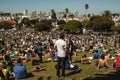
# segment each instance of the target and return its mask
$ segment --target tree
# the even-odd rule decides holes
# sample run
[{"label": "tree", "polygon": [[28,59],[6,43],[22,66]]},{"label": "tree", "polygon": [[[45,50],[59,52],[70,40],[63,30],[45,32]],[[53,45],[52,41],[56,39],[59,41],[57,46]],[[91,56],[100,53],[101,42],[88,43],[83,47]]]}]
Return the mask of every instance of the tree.
[{"label": "tree", "polygon": [[23,23],[27,28],[30,23],[29,18],[23,18],[21,22],[22,23]]},{"label": "tree", "polygon": [[89,23],[89,20],[85,20],[81,22],[81,23],[84,28],[88,28],[87,27]]},{"label": "tree", "polygon": [[67,8],[66,7],[65,12],[66,22],[69,16],[69,9]]},{"label": "tree", "polygon": [[63,20],[59,20],[58,23],[58,25],[66,24],[67,23]]},{"label": "tree", "polygon": [[56,21],[57,19],[56,14],[53,8],[51,11],[51,17],[52,21]]},{"label": "tree", "polygon": [[101,15],[106,18],[112,19],[112,13],[108,10],[104,11],[105,12]]},{"label": "tree", "polygon": [[33,19],[35,20],[30,20],[30,22],[33,26],[34,25],[40,21],[37,19]]},{"label": "tree", "polygon": [[65,10],[66,15],[67,14],[69,13],[69,9],[67,7]]},{"label": "tree", "polygon": [[74,15],[74,14],[70,14],[69,17],[72,18],[73,21]]},{"label": "tree", "polygon": [[14,18],[16,22],[16,29],[18,29],[19,31],[20,27],[18,22],[19,18],[20,17],[16,16]]},{"label": "tree", "polygon": [[2,21],[4,22],[0,22],[0,29],[2,29],[2,28],[6,30],[11,29],[14,27],[9,23],[6,21]]},{"label": "tree", "polygon": [[74,20],[70,20],[72,21],[69,21],[65,24],[64,29],[66,31],[69,33],[80,33],[82,28],[81,22]]},{"label": "tree", "polygon": [[112,29],[114,32],[120,33],[120,26],[113,26]]},{"label": "tree", "polygon": [[54,27],[51,25],[51,21],[49,20],[43,20],[35,24],[35,30],[40,31],[49,31]]},{"label": "tree", "polygon": [[65,29],[64,28],[64,25],[67,23],[63,20],[59,20],[58,23],[60,31],[61,30]]},{"label": "tree", "polygon": [[109,31],[107,32],[111,31],[112,26],[114,26],[114,22],[110,19],[102,16],[95,16],[91,17],[89,24],[89,27],[87,28],[92,29],[95,31],[100,31],[102,32]]},{"label": "tree", "polygon": [[87,11],[89,7],[89,5],[87,4],[84,5],[85,9],[85,15],[87,18]]},{"label": "tree", "polygon": [[53,26],[56,26],[57,22],[57,19],[56,14],[53,8],[51,11],[51,18]]}]

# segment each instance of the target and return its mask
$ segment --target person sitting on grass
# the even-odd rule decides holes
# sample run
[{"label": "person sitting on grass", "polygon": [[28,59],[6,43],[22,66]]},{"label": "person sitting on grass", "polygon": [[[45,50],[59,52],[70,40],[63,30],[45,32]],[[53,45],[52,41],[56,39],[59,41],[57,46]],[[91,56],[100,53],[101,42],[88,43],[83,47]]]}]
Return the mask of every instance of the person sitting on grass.
[{"label": "person sitting on grass", "polygon": [[92,62],[88,59],[87,55],[84,54],[81,59],[81,63],[84,64],[90,64]]},{"label": "person sitting on grass", "polygon": [[14,67],[13,70],[15,74],[15,79],[17,80],[18,79],[22,79],[27,77],[27,73],[25,65],[23,64],[21,58],[18,58],[17,63]]},{"label": "person sitting on grass", "polygon": [[14,66],[13,61],[10,61],[7,65],[8,71],[9,69],[10,78],[14,78],[15,74],[14,76],[14,71],[13,70]]},{"label": "person sitting on grass", "polygon": [[52,63],[54,60],[55,55],[55,51],[52,45],[51,48],[50,55]]},{"label": "person sitting on grass", "polygon": [[15,53],[14,52],[10,52],[10,54],[9,55],[12,61],[15,61]]},{"label": "person sitting on grass", "polygon": [[9,80],[10,79],[9,70],[8,71],[7,66],[1,63],[0,64],[0,80]]},{"label": "person sitting on grass", "polygon": [[80,62],[82,64],[90,64],[91,62],[85,53],[80,60],[76,60],[76,62]]},{"label": "person sitting on grass", "polygon": [[21,58],[22,62],[26,63],[27,61],[27,55],[25,51],[22,51],[20,58]]},{"label": "person sitting on grass", "polygon": [[92,56],[93,59],[99,59],[100,55],[99,55],[97,50],[94,50]]},{"label": "person sitting on grass", "polygon": [[103,67],[109,68],[109,67],[108,63],[106,58],[105,60],[105,55],[103,54],[101,54],[100,58],[97,63],[96,66],[97,64],[97,69],[99,69]]},{"label": "person sitting on grass", "polygon": [[78,70],[78,66],[77,65],[73,65],[69,59],[66,60],[65,70]]},{"label": "person sitting on grass", "polygon": [[120,70],[120,53],[116,53],[118,54],[116,55],[113,67],[114,67]]},{"label": "person sitting on grass", "polygon": [[[66,59],[65,70],[78,70],[78,66],[77,65],[73,65],[71,62],[71,61],[68,56],[67,54]],[[57,70],[58,65],[56,63],[55,67]],[[60,67],[61,69],[61,66]]]}]

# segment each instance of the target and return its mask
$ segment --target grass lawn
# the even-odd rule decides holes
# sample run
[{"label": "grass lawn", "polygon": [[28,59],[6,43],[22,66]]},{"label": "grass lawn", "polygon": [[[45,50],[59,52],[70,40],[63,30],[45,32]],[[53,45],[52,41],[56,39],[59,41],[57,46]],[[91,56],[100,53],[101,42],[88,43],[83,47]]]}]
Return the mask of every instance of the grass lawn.
[{"label": "grass lawn", "polygon": [[[44,58],[44,62],[40,64],[42,65],[40,66],[44,66],[46,70],[44,71],[36,72],[32,72],[31,69],[31,62],[29,62],[25,63],[25,64],[27,68],[28,76],[29,77],[23,80],[120,80],[120,75],[119,77],[120,73],[114,68],[110,68],[110,69],[103,68],[99,70],[96,70],[95,61],[93,61],[92,59],[91,64],[85,64],[75,63],[75,61],[74,63],[75,59],[79,59],[81,58],[81,54],[84,54],[82,53],[81,53],[76,57],[73,56],[73,63],[74,64],[79,66],[79,70],[75,71],[70,70],[66,70],[66,73],[67,77],[65,78],[57,78],[56,75],[56,71],[55,66],[56,62],[47,62],[48,57],[44,57],[43,60]],[[112,65],[113,61],[113,60],[110,59],[109,64]]]}]

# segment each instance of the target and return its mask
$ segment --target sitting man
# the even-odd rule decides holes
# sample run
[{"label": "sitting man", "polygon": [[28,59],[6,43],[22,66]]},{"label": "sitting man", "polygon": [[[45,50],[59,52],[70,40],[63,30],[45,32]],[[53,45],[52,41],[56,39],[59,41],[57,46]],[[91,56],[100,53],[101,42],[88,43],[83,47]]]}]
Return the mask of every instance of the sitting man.
[{"label": "sitting man", "polygon": [[13,70],[15,74],[15,79],[22,79],[27,77],[27,73],[26,68],[22,63],[21,59],[20,57],[17,61],[17,64],[15,65]]}]

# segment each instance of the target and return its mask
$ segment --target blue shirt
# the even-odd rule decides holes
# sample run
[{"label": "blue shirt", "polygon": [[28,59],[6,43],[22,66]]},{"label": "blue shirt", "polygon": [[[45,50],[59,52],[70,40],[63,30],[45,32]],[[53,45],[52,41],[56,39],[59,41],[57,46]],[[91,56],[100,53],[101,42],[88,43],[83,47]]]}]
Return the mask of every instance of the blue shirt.
[{"label": "blue shirt", "polygon": [[17,79],[19,79],[27,77],[26,67],[21,63],[20,63],[16,64],[16,65],[13,70],[14,70],[16,80]]}]

